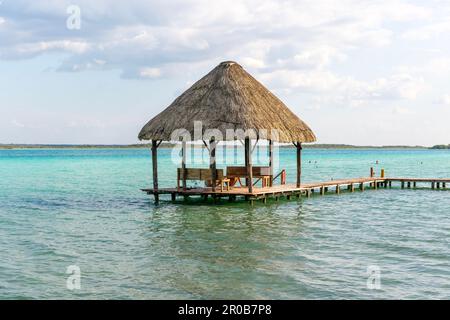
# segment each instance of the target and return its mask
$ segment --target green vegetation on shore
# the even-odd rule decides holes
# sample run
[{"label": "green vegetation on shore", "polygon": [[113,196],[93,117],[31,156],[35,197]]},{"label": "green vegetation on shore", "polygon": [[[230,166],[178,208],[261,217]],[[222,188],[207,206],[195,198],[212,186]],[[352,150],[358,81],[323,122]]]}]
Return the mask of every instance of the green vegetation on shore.
[{"label": "green vegetation on shore", "polygon": [[[150,148],[151,144],[141,144],[119,145],[82,145],[60,144],[0,144],[0,149],[113,149],[117,148],[121,149],[144,148]],[[305,144],[304,149],[450,149],[450,145],[440,145],[429,148],[421,146],[359,146],[340,144]],[[171,143],[163,143],[160,148],[169,148],[175,145]],[[290,145],[280,145],[283,148],[294,147]],[[196,145],[196,147],[203,147],[203,145]]]},{"label": "green vegetation on shore", "polygon": [[431,149],[450,149],[450,144],[448,145],[437,145],[432,147]]},{"label": "green vegetation on shore", "polygon": [[78,145],[66,144],[0,144],[0,149],[107,149],[124,148],[122,149],[129,148],[150,148],[152,144],[143,144],[121,145],[96,145],[82,144]]}]

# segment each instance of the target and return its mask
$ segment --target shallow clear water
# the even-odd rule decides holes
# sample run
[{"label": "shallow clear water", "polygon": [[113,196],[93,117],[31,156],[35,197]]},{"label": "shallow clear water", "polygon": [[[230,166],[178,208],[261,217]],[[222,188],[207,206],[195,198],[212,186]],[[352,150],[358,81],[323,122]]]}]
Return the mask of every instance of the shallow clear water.
[{"label": "shallow clear water", "polygon": [[[149,197],[138,189],[151,186],[151,163],[148,149],[109,149],[102,150],[0,150],[0,298],[135,299],[190,298],[194,299],[241,298],[297,299],[450,298],[450,191],[412,190],[379,190],[279,202],[269,201],[267,205],[257,203],[253,208],[246,203],[206,205],[196,201],[186,205],[163,202],[156,208]],[[304,151],[304,181],[314,181],[335,178],[367,176],[370,167],[385,168],[389,176],[450,177],[450,152],[438,150],[308,150]],[[175,185],[175,165],[170,160],[170,150],[160,149],[160,186]],[[81,289],[73,291],[66,289],[66,268],[75,264],[81,268]],[[279,166],[287,169],[289,181],[295,178],[295,150],[281,149]],[[381,289],[369,290],[366,285],[368,265],[380,267]]]}]

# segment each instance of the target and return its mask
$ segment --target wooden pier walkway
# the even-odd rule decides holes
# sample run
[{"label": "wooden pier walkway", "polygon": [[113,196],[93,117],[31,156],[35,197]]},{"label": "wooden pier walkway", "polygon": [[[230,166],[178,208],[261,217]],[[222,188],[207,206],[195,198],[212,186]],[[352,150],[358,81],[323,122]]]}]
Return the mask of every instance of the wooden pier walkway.
[{"label": "wooden pier walkway", "polygon": [[161,188],[157,190],[151,189],[141,189],[149,195],[158,195],[167,194],[171,195],[172,202],[176,200],[179,196],[185,199],[192,196],[199,196],[206,200],[211,196],[215,201],[223,198],[227,198],[231,201],[236,200],[238,196],[252,203],[256,200],[261,200],[265,203],[269,197],[277,200],[281,197],[291,198],[304,196],[309,197],[315,193],[323,195],[330,192],[338,194],[345,190],[349,192],[362,191],[368,188],[372,189],[385,188],[392,188],[394,184],[402,188],[430,187],[432,189],[446,189],[450,183],[450,179],[420,178],[393,178],[367,177],[361,178],[334,180],[324,182],[310,183],[303,183],[299,189],[295,184],[276,185],[269,187],[254,187],[252,193],[249,192],[247,187],[234,187],[229,190],[219,190],[213,191],[212,188],[205,187],[197,188],[188,188],[184,190],[181,188]]}]

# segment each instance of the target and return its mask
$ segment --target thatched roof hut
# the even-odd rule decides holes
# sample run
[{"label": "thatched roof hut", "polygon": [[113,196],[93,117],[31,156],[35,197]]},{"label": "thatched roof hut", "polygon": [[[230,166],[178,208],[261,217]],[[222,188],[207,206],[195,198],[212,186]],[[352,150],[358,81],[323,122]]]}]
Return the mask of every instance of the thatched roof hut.
[{"label": "thatched roof hut", "polygon": [[[151,120],[144,126],[139,134],[139,140],[159,140],[170,141],[172,133],[178,129],[185,129],[194,137],[194,121],[201,121],[203,130],[211,129],[220,130],[225,140],[233,140],[233,137],[227,137],[226,133],[227,129],[236,130],[254,130],[258,134],[263,131],[267,133],[262,138],[279,142],[313,142],[317,140],[309,126],[295,115],[285,104],[235,62],[228,61],[220,64],[176,99],[171,105]],[[271,130],[277,130],[277,136],[271,136]]]},{"label": "thatched roof hut", "polygon": [[[215,191],[217,178],[215,158],[216,143],[221,140],[245,139],[245,163],[246,181],[250,195],[253,191],[252,146],[252,139],[264,139],[269,140],[269,150],[270,186],[273,182],[273,142],[294,143],[297,149],[297,187],[300,188],[301,180],[301,157],[302,143],[316,141],[316,137],[310,128],[290,110],[286,105],[235,62],[228,61],[220,64],[180,96],[167,108],[151,120],[144,126],[139,134],[139,140],[152,140],[153,183],[154,187],[155,202],[158,202],[157,148],[161,142],[174,140],[173,134],[182,130],[190,135],[190,140],[203,140],[210,153],[210,163],[212,190]],[[186,166],[186,139],[183,135],[183,155],[181,172],[183,177],[183,190],[186,191],[186,181],[189,170]],[[214,135],[209,138],[209,148],[203,136],[208,131],[216,131]],[[201,123],[202,130],[200,133],[201,137],[196,136],[196,123]]]}]

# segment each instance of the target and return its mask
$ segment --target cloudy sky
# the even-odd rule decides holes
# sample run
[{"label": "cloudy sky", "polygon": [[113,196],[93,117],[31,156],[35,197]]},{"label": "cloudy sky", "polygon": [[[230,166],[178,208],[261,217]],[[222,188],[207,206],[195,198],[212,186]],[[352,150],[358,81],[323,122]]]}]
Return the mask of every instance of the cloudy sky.
[{"label": "cloudy sky", "polygon": [[0,0],[0,143],[135,143],[140,129],[145,122],[169,105],[173,99],[220,62],[226,60],[235,60],[281,98],[289,107],[312,127],[321,143],[343,143],[363,145],[432,145],[450,142],[450,1],[352,0],[326,1],[254,0],[228,1],[194,0],[125,1],[101,0]]}]

